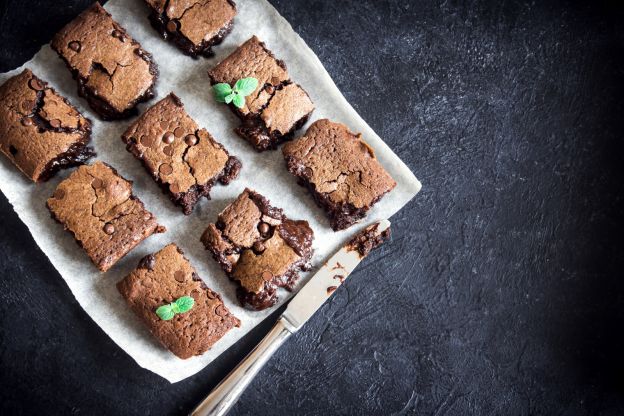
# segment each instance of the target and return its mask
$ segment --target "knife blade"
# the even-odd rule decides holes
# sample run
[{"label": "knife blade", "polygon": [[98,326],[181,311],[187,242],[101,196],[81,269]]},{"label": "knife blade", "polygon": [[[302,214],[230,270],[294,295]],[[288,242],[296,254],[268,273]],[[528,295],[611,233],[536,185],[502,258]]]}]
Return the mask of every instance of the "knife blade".
[{"label": "knife blade", "polygon": [[379,239],[390,226],[390,221],[383,220],[368,227],[332,256],[316,273],[293,298],[274,326],[264,338],[206,398],[191,412],[191,416],[223,416],[228,412],[260,370],[273,354],[290,336],[298,331],[333,294],[339,285],[343,283],[372,248],[379,244]]},{"label": "knife blade", "polygon": [[[313,315],[335,291],[348,277],[368,253],[362,253],[348,243],[332,256],[305,285],[290,302],[282,316],[297,330],[310,319]],[[379,236],[391,226],[389,220],[383,220],[366,228],[365,232],[368,230],[373,232],[375,236]]]}]

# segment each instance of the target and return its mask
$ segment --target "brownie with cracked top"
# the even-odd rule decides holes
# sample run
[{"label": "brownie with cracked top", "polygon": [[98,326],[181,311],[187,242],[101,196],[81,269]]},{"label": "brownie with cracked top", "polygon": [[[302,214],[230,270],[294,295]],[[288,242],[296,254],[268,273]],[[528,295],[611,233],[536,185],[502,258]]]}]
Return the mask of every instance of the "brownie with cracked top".
[{"label": "brownie with cracked top", "polygon": [[136,105],[154,97],[154,87],[158,73],[157,67],[150,54],[143,49],[139,43],[129,36],[125,29],[115,22],[107,11],[96,2],[56,34],[50,45],[65,62],[78,84],[79,95],[86,98],[93,110],[105,120],[126,118],[137,114]]},{"label": "brownie with cracked top", "polygon": [[165,39],[171,40],[182,52],[195,58],[199,55],[207,57],[213,56],[212,47],[221,43],[227,34],[231,31],[234,18],[237,12],[235,3],[231,0],[203,0],[191,2],[185,0],[145,0],[151,10],[149,18],[152,25],[161,35]]},{"label": "brownie with cracked top", "polygon": [[301,270],[308,270],[313,252],[312,245],[314,234],[307,221],[297,221],[286,218],[281,209],[271,206],[267,198],[247,188],[242,194],[219,214],[217,222],[209,225],[200,239],[230,278],[238,283],[237,295],[241,304],[248,305],[257,310],[261,310],[274,305],[278,301],[277,288],[282,287],[292,290]]},{"label": "brownie with cracked top", "polygon": [[[200,278],[180,248],[172,242],[159,251],[143,258],[136,269],[117,284],[117,288],[135,314],[143,321],[150,331],[163,345],[180,358],[185,359],[202,354],[208,350],[232,328],[240,326],[240,320],[233,315],[224,304],[219,294],[208,288]],[[194,300],[194,306],[187,312],[176,314],[171,320],[161,320],[155,311],[162,305],[170,304],[182,296],[191,296]]]},{"label": "brownie with cracked top", "polygon": [[286,144],[282,150],[289,171],[299,179],[300,184],[305,185],[318,204],[327,212],[332,227],[335,231],[345,229],[365,217],[371,207],[396,186],[396,182],[386,171],[376,158],[373,149],[361,139],[361,134],[352,133],[345,125],[321,119],[311,125],[304,136]]},{"label": "brownie with cracked top", "polygon": [[258,81],[258,86],[255,91],[245,98],[245,105],[240,109],[232,105],[230,107],[242,121],[242,125],[235,129],[236,133],[248,141],[259,151],[277,148],[278,144],[291,138],[296,130],[300,129],[307,121],[314,109],[314,105],[307,93],[303,88],[291,80],[284,62],[276,58],[257,37],[253,36],[209,72],[211,84],[224,83],[234,86],[237,80],[248,77],[255,77]]},{"label": "brownie with cracked top", "polygon": [[216,181],[226,185],[236,178],[241,168],[241,162],[235,157],[230,155],[220,143],[216,142],[207,130],[199,128],[196,123],[186,112],[181,101],[175,94],[171,93],[148,110],[126,130],[122,137],[128,149],[137,159],[141,160],[146,169],[174,203],[182,207],[185,215],[190,214],[198,201],[203,197],[209,198],[209,192]]},{"label": "brownie with cracked top", "polygon": [[84,163],[95,154],[92,148],[87,146],[91,133],[91,122],[44,81],[34,75],[28,68],[0,85],[0,149],[15,165],[18,169],[35,182],[46,181],[61,169],[79,165]]},{"label": "brownie with cracked top", "polygon": [[154,233],[164,232],[165,228],[159,225],[156,219],[132,193],[132,182],[123,178],[110,166],[102,162],[98,161],[91,165],[84,165],[80,167],[59,184],[52,196],[47,201],[47,205],[54,219],[63,225],[65,229],[72,233],[77,242],[101,271],[106,271],[142,241]]}]

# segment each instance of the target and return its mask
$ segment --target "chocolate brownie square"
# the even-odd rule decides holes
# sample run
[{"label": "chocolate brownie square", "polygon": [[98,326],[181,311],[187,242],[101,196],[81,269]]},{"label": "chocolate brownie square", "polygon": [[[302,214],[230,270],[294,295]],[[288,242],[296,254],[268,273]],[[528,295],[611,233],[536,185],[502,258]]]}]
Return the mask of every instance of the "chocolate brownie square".
[{"label": "chocolate brownie square", "polygon": [[232,86],[240,79],[251,77],[258,79],[258,85],[255,91],[245,98],[245,105],[241,108],[231,105],[230,107],[242,121],[242,125],[234,131],[249,142],[259,151],[277,148],[278,144],[291,138],[296,130],[300,129],[307,121],[314,109],[314,105],[305,90],[291,80],[284,62],[276,58],[257,37],[253,36],[209,72],[211,84],[226,83]]},{"label": "chocolate brownie square", "polygon": [[313,123],[303,137],[289,143],[282,148],[289,172],[299,178],[299,182],[307,188],[319,206],[327,212],[332,227],[335,231],[347,228],[363,218],[372,206],[396,186],[396,183],[377,160],[372,148],[362,140],[361,134],[352,133],[345,125],[322,119]]},{"label": "chocolate brownie square", "polygon": [[101,271],[106,271],[142,241],[154,233],[160,233],[165,231],[164,227],[158,225],[156,218],[144,208],[143,203],[132,194],[132,182],[123,178],[112,167],[102,162],[98,161],[91,165],[83,165],[58,185],[52,197],[46,201],[53,218],[63,225],[65,229],[71,232],[78,243]]},{"label": "chocolate brownie square", "polygon": [[91,133],[91,122],[44,81],[34,75],[28,68],[21,73],[7,80],[0,88],[0,149],[15,165],[18,169],[35,182],[46,181],[61,169],[82,164],[95,154],[92,148],[87,146]]},{"label": "chocolate brownie square", "polygon": [[142,49],[140,44],[127,34],[126,30],[114,21],[109,13],[96,2],[56,34],[52,41],[51,46],[65,62],[77,81],[79,95],[86,98],[93,110],[105,120],[127,118],[137,113],[136,105],[153,97],[153,90],[158,74],[157,67],[149,53]]},{"label": "chocolate brownie square", "polygon": [[127,144],[127,148],[137,159],[141,160],[146,169],[174,203],[182,207],[185,215],[189,215],[201,197],[209,197],[209,193],[214,183],[218,181],[223,184],[227,184],[237,176],[241,167],[240,161],[235,156],[230,156],[223,146],[214,140],[207,130],[199,128],[196,123],[186,112],[181,101],[175,94],[171,93],[149,109],[135,122],[130,126],[122,136],[123,141]]},{"label": "chocolate brownie square", "polygon": [[160,33],[163,38],[171,40],[182,52],[195,58],[199,55],[208,57],[213,56],[212,47],[221,43],[226,35],[231,31],[233,20],[237,12],[235,3],[231,0],[206,0],[191,2],[184,0],[145,0],[152,12],[149,17],[153,27]]},{"label": "chocolate brownie square", "polygon": [[[138,267],[117,284],[117,288],[135,314],[141,319],[151,332],[163,345],[180,358],[185,359],[202,354],[208,350],[232,328],[240,326],[240,322],[225,306],[219,294],[209,289],[199,277],[182,250],[172,243],[155,253],[144,257],[139,263]],[[164,305],[169,305],[183,297],[192,297],[193,304],[189,311],[176,313],[165,321],[155,312]]]},{"label": "chocolate brownie square", "polygon": [[313,252],[312,245],[314,234],[307,221],[288,219],[279,208],[272,207],[266,198],[247,188],[242,194],[219,214],[217,222],[209,225],[200,240],[231,279],[238,282],[237,296],[242,305],[248,305],[257,310],[261,310],[274,305],[278,301],[277,288],[281,286],[291,291],[299,276],[298,271],[310,269],[310,262]]}]

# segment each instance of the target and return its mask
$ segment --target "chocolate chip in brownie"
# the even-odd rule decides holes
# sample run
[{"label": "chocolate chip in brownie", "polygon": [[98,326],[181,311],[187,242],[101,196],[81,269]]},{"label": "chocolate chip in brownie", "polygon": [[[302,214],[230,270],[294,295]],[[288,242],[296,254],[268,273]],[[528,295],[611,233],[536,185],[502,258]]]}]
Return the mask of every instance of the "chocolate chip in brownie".
[{"label": "chocolate chip in brownie", "polygon": [[[233,316],[224,304],[220,295],[210,289],[203,283],[182,251],[174,244],[169,244],[161,250],[142,259],[137,268],[117,284],[117,288],[135,314],[141,319],[155,337],[167,348],[180,358],[185,359],[202,354],[208,350],[232,328],[240,326],[240,320]],[[195,303],[189,311],[176,314],[171,320],[162,320],[155,312],[159,307],[173,302],[184,296],[191,296]]]},{"label": "chocolate chip in brownie", "polygon": [[96,266],[102,271],[106,271],[142,241],[154,233],[164,232],[164,227],[158,225],[157,221],[145,208],[142,202],[132,194],[132,182],[123,179],[110,165],[98,161],[91,165],[81,166],[66,179],[59,184],[52,197],[47,200],[47,205],[54,218],[63,225],[65,229],[72,233],[78,243],[86,252]]},{"label": "chocolate chip in brownie", "polygon": [[182,207],[185,214],[189,215],[202,197],[209,197],[210,190],[217,181],[225,185],[238,176],[242,164],[236,157],[230,156],[223,146],[214,139],[207,130],[199,128],[196,122],[187,114],[181,101],[175,94],[171,93],[149,109],[127,129],[122,138],[130,152],[143,163],[146,169],[174,203]]},{"label": "chocolate chip in brownie", "polygon": [[27,176],[35,182],[45,181],[51,177],[60,169],[79,165],[84,163],[95,154],[92,148],[87,146],[91,133],[91,122],[44,81],[35,76],[28,68],[8,80],[0,87],[0,150]]},{"label": "chocolate chip in brownie", "polygon": [[221,43],[227,34],[231,31],[236,13],[236,6],[233,0],[202,0],[194,2],[190,2],[183,0],[145,0],[151,10],[149,18],[152,25],[161,35],[165,39],[171,40],[182,52],[195,58],[201,55],[208,57],[213,56],[212,47]]},{"label": "chocolate chip in brownie", "polygon": [[156,65],[153,61],[151,55],[141,48],[140,44],[131,38],[122,27],[115,22],[107,11],[96,2],[57,33],[52,41],[51,46],[65,62],[78,82],[80,96],[85,97],[94,111],[106,120],[126,118],[136,114],[136,105],[152,98],[154,94],[154,87],[158,73]]},{"label": "chocolate chip in brownie", "polygon": [[248,305],[257,310],[261,310],[272,306],[278,301],[277,288],[282,287],[291,290],[299,276],[299,271],[309,269],[311,257],[313,253],[312,244],[314,234],[307,221],[296,221],[288,219],[280,209],[273,207],[267,199],[252,190],[247,189],[220,213],[216,223],[210,224],[201,237],[203,243],[230,278],[239,283],[237,294],[241,304]]}]

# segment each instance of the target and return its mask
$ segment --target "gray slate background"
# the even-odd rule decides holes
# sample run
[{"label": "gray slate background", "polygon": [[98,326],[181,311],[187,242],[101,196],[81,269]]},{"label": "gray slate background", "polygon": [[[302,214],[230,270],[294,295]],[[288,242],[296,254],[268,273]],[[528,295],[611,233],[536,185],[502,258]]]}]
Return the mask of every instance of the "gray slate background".
[{"label": "gray slate background", "polygon": [[[270,0],[316,52],[350,102],[423,181],[424,190],[394,218],[394,240],[372,255],[304,330],[286,344],[245,393],[232,415],[300,414],[563,415],[624,414],[623,301],[623,144],[624,6],[619,2],[492,1]],[[200,374],[174,386],[140,368],[89,319],[2,196],[0,207],[0,414],[158,415],[185,413],[251,349],[273,322],[264,323]],[[0,1],[0,71],[10,70],[24,62],[91,1],[4,0]]]}]

